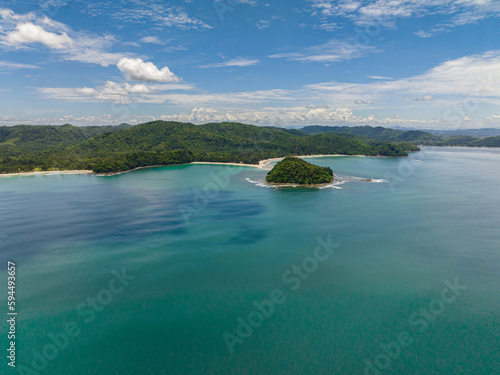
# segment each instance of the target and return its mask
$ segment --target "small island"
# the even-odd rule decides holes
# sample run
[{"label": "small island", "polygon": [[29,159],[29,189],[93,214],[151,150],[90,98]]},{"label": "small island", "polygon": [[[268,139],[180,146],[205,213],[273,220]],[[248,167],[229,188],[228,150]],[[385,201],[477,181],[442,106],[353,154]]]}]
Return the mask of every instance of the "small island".
[{"label": "small island", "polygon": [[334,179],[334,177],[332,169],[328,167],[322,167],[314,165],[296,157],[287,157],[276,164],[266,177],[266,182],[273,184],[313,185],[319,185],[331,183]]}]

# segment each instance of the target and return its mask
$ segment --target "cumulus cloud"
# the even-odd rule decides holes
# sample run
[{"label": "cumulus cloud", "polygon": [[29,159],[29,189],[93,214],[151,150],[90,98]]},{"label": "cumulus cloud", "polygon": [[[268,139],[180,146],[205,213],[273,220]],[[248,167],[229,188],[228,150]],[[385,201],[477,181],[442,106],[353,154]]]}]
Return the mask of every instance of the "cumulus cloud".
[{"label": "cumulus cloud", "polygon": [[487,117],[486,120],[491,121],[500,121],[500,115],[494,115]]},{"label": "cumulus cloud", "polygon": [[68,101],[87,102],[111,101],[117,103],[153,103],[158,102],[157,97],[161,92],[170,91],[177,91],[192,90],[196,89],[192,85],[171,83],[167,84],[145,84],[141,83],[137,84],[121,83],[110,81],[106,81],[104,85],[93,87],[62,88],[58,87],[53,87],[37,88],[39,92],[50,98]]},{"label": "cumulus cloud", "polygon": [[180,121],[196,123],[235,121],[259,125],[289,126],[298,125],[316,124],[325,125],[338,124],[365,125],[367,124],[393,126],[399,125],[410,126],[423,125],[425,121],[412,120],[397,118],[378,118],[374,115],[364,116],[356,116],[350,108],[344,108],[340,107],[332,110],[328,110],[324,108],[319,108],[306,110],[300,109],[289,109],[277,108],[274,110],[271,108],[260,111],[214,111],[210,112],[193,110],[189,113],[182,113],[161,116],[162,120]]},{"label": "cumulus cloud", "polygon": [[6,49],[19,49],[34,48],[39,44],[60,55],[65,59],[87,63],[99,64],[105,66],[116,63],[124,54],[106,52],[106,50],[113,45],[115,41],[113,37],[109,35],[100,36],[96,35],[90,35],[80,32],[74,31],[64,24],[45,17],[38,17],[36,13],[18,14],[9,9],[0,9],[0,46]]},{"label": "cumulus cloud", "polygon": [[173,74],[166,66],[159,70],[152,62],[145,62],[139,58],[121,58],[117,65],[118,69],[123,73],[126,79],[130,80],[150,82],[176,82],[180,79]]},{"label": "cumulus cloud", "polygon": [[91,97],[95,99],[108,100],[118,102],[129,102],[129,93],[151,93],[155,91],[152,87],[149,87],[143,84],[133,85],[127,84],[129,83],[122,84],[110,81],[107,81],[105,85],[100,87],[94,88],[85,87],[76,89],[74,93],[78,94]]},{"label": "cumulus cloud", "polygon": [[6,42],[13,45],[18,45],[34,43],[40,43],[54,49],[62,49],[71,47],[73,44],[73,40],[64,32],[58,34],[46,31],[41,27],[30,22],[17,25],[15,30],[7,34],[5,38]]}]

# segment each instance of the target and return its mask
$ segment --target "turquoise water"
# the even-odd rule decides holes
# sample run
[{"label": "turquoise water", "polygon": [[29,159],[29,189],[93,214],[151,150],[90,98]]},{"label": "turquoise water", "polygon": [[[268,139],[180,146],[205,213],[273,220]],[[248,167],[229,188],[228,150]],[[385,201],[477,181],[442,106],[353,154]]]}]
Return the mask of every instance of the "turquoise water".
[{"label": "turquoise water", "polygon": [[[9,368],[3,355],[2,373],[87,374],[500,374],[499,348],[500,278],[500,150],[485,149],[427,148],[404,159],[347,157],[313,158],[310,162],[331,167],[346,183],[322,189],[260,187],[266,171],[251,168],[197,165],[145,169],[111,177],[64,175],[0,178],[0,277],[2,288],[1,313],[6,316],[7,260],[17,263],[17,313],[16,370]],[[1,324],[1,350],[7,349],[7,324]],[[57,336],[59,347],[53,346],[50,334]],[[356,178],[373,178],[380,182],[360,181]],[[464,285],[451,292],[449,284]],[[126,279],[115,278],[124,271]]]}]

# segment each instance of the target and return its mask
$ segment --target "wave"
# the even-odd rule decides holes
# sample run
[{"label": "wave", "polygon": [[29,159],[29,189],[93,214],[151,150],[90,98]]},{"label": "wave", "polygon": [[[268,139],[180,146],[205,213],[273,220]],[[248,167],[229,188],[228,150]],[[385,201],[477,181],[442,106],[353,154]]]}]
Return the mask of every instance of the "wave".
[{"label": "wave", "polygon": [[385,183],[389,182],[388,180],[384,179],[379,179],[365,178],[353,176],[349,178],[346,179],[349,181],[357,181],[375,183]]},{"label": "wave", "polygon": [[[329,188],[340,190],[343,190],[343,188],[339,186],[344,184],[348,182],[359,181],[374,183],[386,183],[390,181],[383,179],[370,179],[352,176],[347,178],[337,179],[331,183],[324,186],[317,187],[322,190]],[[279,186],[280,185],[271,185],[267,183],[263,179],[257,180],[253,180],[249,178],[245,178],[246,181],[251,183],[259,187],[268,188],[272,188],[276,189],[284,186],[283,185]],[[295,185],[291,184],[285,186],[293,187],[297,187],[301,185]]]},{"label": "wave", "polygon": [[332,188],[340,190],[343,190],[343,188],[337,185],[341,185],[347,182],[348,181],[343,180],[337,181],[339,180],[336,180],[330,184],[320,187],[318,188],[321,189]]},{"label": "wave", "polygon": [[273,186],[268,184],[263,180],[251,180],[250,178],[246,178],[245,180],[257,186],[267,188],[276,188],[279,186]]}]

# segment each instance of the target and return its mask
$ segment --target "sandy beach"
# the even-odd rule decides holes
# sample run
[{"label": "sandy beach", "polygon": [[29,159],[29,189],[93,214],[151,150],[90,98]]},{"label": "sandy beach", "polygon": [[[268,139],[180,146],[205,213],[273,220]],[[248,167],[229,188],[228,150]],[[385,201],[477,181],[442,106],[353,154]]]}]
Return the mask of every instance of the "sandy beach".
[{"label": "sandy beach", "polygon": [[[279,161],[285,158],[284,157],[276,158],[266,159],[259,161],[259,164],[252,164],[234,163],[212,162],[193,162],[189,164],[197,164],[218,165],[225,165],[240,166],[257,168],[262,169],[269,169],[269,164],[275,161]],[[364,156],[362,155],[343,155],[336,154],[332,155],[300,155],[295,157],[304,158],[313,158],[328,157],[351,156]]]}]

